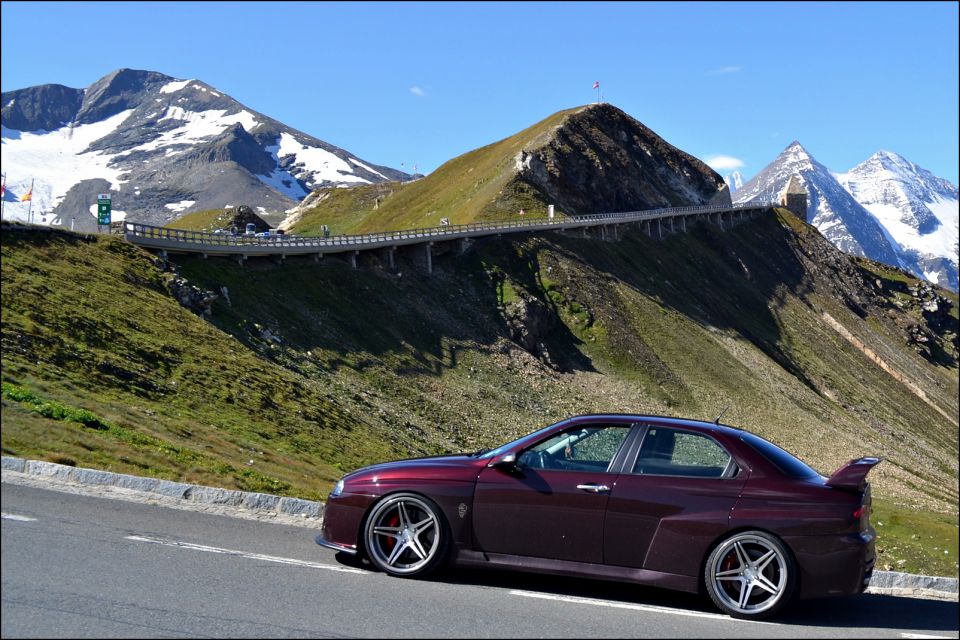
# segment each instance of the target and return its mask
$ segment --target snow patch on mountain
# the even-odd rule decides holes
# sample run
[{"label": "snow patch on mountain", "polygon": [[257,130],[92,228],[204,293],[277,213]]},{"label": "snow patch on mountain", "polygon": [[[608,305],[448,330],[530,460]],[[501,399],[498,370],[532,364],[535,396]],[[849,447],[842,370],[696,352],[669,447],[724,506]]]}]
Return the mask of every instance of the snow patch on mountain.
[{"label": "snow patch on mountain", "polygon": [[246,111],[228,115],[226,110],[210,110],[199,112],[189,111],[177,106],[168,106],[164,116],[157,121],[173,120],[185,123],[178,127],[164,132],[149,142],[139,145],[119,155],[129,154],[138,151],[151,151],[164,147],[172,147],[172,145],[182,145],[181,149],[173,148],[168,149],[166,155],[174,155],[183,151],[197,143],[222,133],[225,128],[240,123],[248,132],[259,123],[253,114]]},{"label": "snow patch on mountain", "polygon": [[353,170],[347,162],[334,154],[319,147],[309,146],[301,143],[288,133],[281,133],[277,154],[280,161],[287,161],[289,156],[293,156],[293,167],[298,171],[290,173],[298,177],[309,173],[313,174],[305,184],[311,187],[320,182],[327,181],[333,182],[370,184],[370,181],[352,174]]},{"label": "snow patch on mountain", "polygon": [[184,210],[196,203],[192,200],[183,200],[177,203],[169,203],[163,206],[168,209],[175,212],[179,212]]},{"label": "snow patch on mountain", "polygon": [[29,210],[38,215],[54,209],[73,185],[82,180],[98,178],[107,180],[113,188],[119,188],[122,182],[119,178],[125,171],[108,165],[115,155],[97,151],[87,152],[88,147],[94,142],[115,131],[131,114],[133,110],[126,110],[99,122],[71,127],[67,126],[54,131],[15,131],[2,126],[2,143],[3,165],[8,180],[7,189],[20,198],[28,192],[33,181],[32,207],[29,202],[12,203],[8,200],[4,208],[4,218],[26,221]]},{"label": "snow patch on mountain", "polygon": [[[319,147],[309,146],[298,141],[290,133],[282,132],[275,144],[266,146],[265,150],[271,154],[279,167],[266,176],[262,174],[255,176],[264,183],[294,200],[302,200],[318,185],[325,182],[332,182],[343,186],[350,183],[361,184],[370,184],[370,180],[354,175],[353,170],[349,163],[336,155]],[[350,161],[356,165],[386,179],[381,173],[350,157]]]},{"label": "snow patch on mountain", "polygon": [[165,94],[170,93],[175,93],[185,88],[192,82],[195,80],[189,79],[187,80],[177,81],[173,81],[166,84],[162,86],[158,91]]},{"label": "snow patch on mountain", "polygon": [[355,165],[367,170],[381,177],[385,180],[389,180],[389,178],[378,171],[354,158],[350,156],[349,161]]}]

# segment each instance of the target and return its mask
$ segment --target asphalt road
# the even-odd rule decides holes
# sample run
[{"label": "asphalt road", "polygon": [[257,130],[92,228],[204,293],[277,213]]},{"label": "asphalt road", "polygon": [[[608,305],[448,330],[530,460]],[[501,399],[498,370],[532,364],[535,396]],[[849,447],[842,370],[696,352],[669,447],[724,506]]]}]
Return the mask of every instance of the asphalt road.
[{"label": "asphalt road", "polygon": [[316,546],[311,529],[57,492],[2,483],[2,597],[0,601],[0,635],[4,637],[465,637],[564,637],[897,638],[958,638],[958,603],[874,595],[801,602],[773,623],[738,621],[716,613],[707,601],[688,595],[627,585],[489,571],[451,571],[426,580],[405,580],[340,564],[333,552]]}]

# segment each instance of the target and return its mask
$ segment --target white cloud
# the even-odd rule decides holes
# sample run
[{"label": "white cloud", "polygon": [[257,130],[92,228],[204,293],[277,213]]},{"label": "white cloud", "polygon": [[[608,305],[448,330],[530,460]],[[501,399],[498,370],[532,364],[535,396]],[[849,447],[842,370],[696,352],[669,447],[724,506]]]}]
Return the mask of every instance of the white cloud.
[{"label": "white cloud", "polygon": [[715,155],[705,159],[706,164],[715,170],[720,171],[725,171],[742,168],[744,166],[744,162],[737,158],[731,156]]},{"label": "white cloud", "polygon": [[413,86],[408,90],[414,95],[420,97],[424,97],[426,94],[425,90],[417,86]]},{"label": "white cloud", "polygon": [[726,66],[710,71],[710,75],[721,75],[725,74],[736,73],[742,70],[742,67],[738,66]]}]

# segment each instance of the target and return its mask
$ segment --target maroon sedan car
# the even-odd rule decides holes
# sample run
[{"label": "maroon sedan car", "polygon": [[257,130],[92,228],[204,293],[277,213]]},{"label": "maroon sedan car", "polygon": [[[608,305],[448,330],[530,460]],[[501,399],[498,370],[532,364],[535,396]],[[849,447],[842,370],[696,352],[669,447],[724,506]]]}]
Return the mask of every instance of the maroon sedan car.
[{"label": "maroon sedan car", "polygon": [[879,458],[854,459],[827,479],[784,450],[749,432],[713,423],[655,416],[618,414],[579,416],[559,422],[494,450],[377,464],[352,472],[339,481],[328,499],[318,545],[366,557],[380,570],[396,576],[421,576],[448,562],[453,565],[491,567],[638,583],[690,592],[705,591],[720,609],[734,617],[757,619],[773,615],[796,595],[805,598],[861,593],[867,587],[875,560],[874,531],[869,522],[870,488],[864,478]]}]

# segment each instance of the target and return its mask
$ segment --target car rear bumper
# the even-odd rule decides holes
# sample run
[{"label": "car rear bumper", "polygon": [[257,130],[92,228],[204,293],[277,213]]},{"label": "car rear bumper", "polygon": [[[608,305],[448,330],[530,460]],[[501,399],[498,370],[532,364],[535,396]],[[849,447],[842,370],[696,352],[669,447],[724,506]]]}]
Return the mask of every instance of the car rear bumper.
[{"label": "car rear bumper", "polygon": [[800,570],[800,598],[811,598],[859,594],[869,585],[875,562],[875,535],[872,529],[861,533],[838,536],[808,536],[783,538],[796,555]]}]

